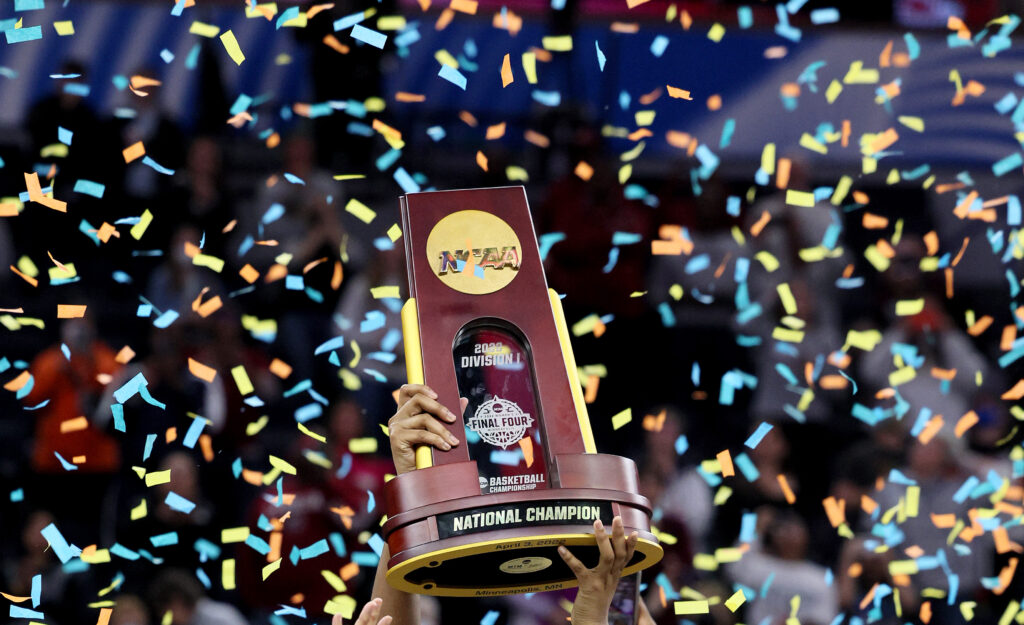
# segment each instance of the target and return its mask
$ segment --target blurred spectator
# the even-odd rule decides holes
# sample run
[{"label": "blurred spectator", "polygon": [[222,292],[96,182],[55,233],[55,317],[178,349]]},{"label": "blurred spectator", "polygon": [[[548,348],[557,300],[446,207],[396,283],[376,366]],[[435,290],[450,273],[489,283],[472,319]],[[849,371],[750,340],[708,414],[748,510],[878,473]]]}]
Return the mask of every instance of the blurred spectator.
[{"label": "blurred spectator", "polygon": [[229,604],[212,600],[205,596],[201,585],[193,575],[184,570],[166,569],[152,583],[149,590],[150,601],[153,613],[161,615],[170,614],[170,625],[246,625],[247,621],[239,611]]}]

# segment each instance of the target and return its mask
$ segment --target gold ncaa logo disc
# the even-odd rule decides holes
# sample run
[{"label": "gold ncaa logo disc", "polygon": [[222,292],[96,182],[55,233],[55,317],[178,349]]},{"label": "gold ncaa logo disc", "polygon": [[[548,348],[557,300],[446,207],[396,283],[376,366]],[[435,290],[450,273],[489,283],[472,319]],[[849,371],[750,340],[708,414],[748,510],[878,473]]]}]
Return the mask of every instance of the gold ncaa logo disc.
[{"label": "gold ncaa logo disc", "polygon": [[464,210],[447,215],[436,224],[429,234],[426,247],[429,264],[434,274],[449,287],[466,294],[487,294],[500,290],[509,284],[518,273],[521,262],[521,249],[519,240],[512,228],[500,218],[492,214],[477,210]]},{"label": "gold ncaa logo disc", "polygon": [[534,556],[529,557],[518,558],[507,561],[499,565],[499,569],[506,573],[515,574],[530,573],[546,569],[552,564],[552,560],[544,557]]}]

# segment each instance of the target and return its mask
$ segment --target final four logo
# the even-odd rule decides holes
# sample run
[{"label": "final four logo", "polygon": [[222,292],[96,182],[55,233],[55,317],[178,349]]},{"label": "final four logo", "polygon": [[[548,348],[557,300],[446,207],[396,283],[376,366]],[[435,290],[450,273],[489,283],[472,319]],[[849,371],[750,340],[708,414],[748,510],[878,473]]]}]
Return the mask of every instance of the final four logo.
[{"label": "final four logo", "polygon": [[481,404],[466,424],[468,428],[478,433],[485,442],[505,448],[518,442],[533,423],[533,419],[529,414],[524,412],[513,402],[494,396],[493,398]]}]

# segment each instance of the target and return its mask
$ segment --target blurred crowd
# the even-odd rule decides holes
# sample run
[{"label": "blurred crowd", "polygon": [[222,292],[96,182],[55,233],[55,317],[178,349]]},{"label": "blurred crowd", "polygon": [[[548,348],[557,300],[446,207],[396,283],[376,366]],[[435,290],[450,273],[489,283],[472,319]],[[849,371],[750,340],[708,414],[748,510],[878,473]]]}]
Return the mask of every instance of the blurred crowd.
[{"label": "blurred crowd", "polygon": [[[16,219],[0,218],[0,266],[37,267],[38,287],[9,271],[0,272],[3,305],[39,317],[65,303],[88,304],[86,317],[4,331],[0,356],[25,363],[35,383],[24,399],[0,392],[0,589],[28,596],[33,575],[40,572],[47,624],[80,622],[85,604],[114,598],[114,625],[277,622],[281,605],[304,606],[312,619],[337,591],[320,571],[341,572],[348,594],[366,600],[374,567],[346,567],[379,527],[384,476],[393,470],[379,426],[396,410],[391,392],[405,381],[396,301],[372,299],[370,287],[405,283],[405,252],[343,210],[350,197],[376,209],[378,226],[396,222],[398,187],[366,166],[382,147],[329,134],[308,119],[291,123],[274,146],[221,123],[185,128],[161,111],[159,89],[133,101],[137,114],[126,120],[95,109],[64,85],[89,79],[86,64],[68,63],[53,95],[34,104],[23,137],[4,146],[0,180],[6,196],[24,189],[23,172],[37,172],[58,199],[74,199],[69,216],[31,205]],[[936,237],[946,249],[960,240],[933,217],[926,193],[871,188],[872,210],[893,220],[909,215],[887,271],[875,272],[861,252],[873,238],[859,227],[863,215],[823,203],[805,209],[785,204],[782,191],[743,179],[710,179],[695,187],[685,157],[663,179],[637,180],[652,191],[644,200],[625,199],[616,177],[619,162],[599,132],[601,124],[567,104],[537,120],[551,141],[527,187],[538,234],[565,233],[545,258],[548,283],[562,294],[569,324],[595,313],[606,319],[607,332],[576,337],[579,366],[605,365],[590,411],[599,449],[635,458],[667,555],[643,576],[645,598],[658,623],[675,623],[671,594],[684,586],[724,599],[742,587],[760,595],[735,613],[718,604],[696,622],[782,624],[795,608],[804,625],[828,625],[836,614],[895,623],[907,617],[864,597],[878,583],[898,589],[904,614],[918,615],[925,587],[954,593],[931,600],[931,619],[943,625],[960,618],[957,602],[977,600],[976,621],[993,623],[1018,587],[996,596],[984,584],[1008,563],[986,536],[949,557],[948,566],[894,578],[887,565],[914,545],[922,555],[947,547],[950,530],[937,528],[927,512],[967,514],[968,503],[953,500],[967,476],[1011,475],[1008,449],[1021,440],[999,395],[1012,381],[994,364],[1000,353],[997,333],[969,336],[961,320],[965,311],[1008,311],[1007,293],[969,286],[948,294],[941,272],[921,270]],[[564,623],[569,593],[482,601],[446,600],[430,603],[431,622],[478,622],[490,609],[502,611],[497,623]],[[270,530],[283,557],[328,537],[331,551],[260,580],[268,555],[248,544],[221,543],[221,530],[243,526]],[[78,547],[123,545],[136,556],[109,564],[61,566],[39,532],[52,522]],[[728,447],[735,455],[761,422],[774,427],[748,454],[758,475],[729,478],[728,490],[701,464]],[[920,514],[898,525],[906,537],[896,552],[885,549],[879,518],[906,497],[906,484],[920,485]],[[508,184],[499,153],[487,173],[454,170],[430,180],[439,189]],[[652,255],[648,242],[664,237],[665,229],[684,228],[695,254],[708,254],[707,267],[695,270],[685,255]],[[119,427],[113,392],[141,372],[159,406],[133,399]],[[102,245],[89,233],[146,209],[155,217],[139,241],[124,228]],[[790,312],[776,285],[787,283],[805,335],[798,344],[773,338],[773,331]],[[124,164],[120,150],[138,141],[172,174]],[[260,481],[271,454],[299,468],[282,489]],[[315,349],[338,334],[361,346],[362,362],[345,350],[339,363]],[[789,186],[804,189],[834,181],[816,180],[812,164],[793,158]],[[849,329],[881,331],[875,349],[841,351]],[[806,263],[800,251],[817,246],[832,225],[840,232],[827,259]],[[75,132],[67,158],[40,158],[40,150],[57,142],[59,126]],[[894,358],[913,362],[919,374],[894,390],[889,380]],[[700,555],[746,543],[739,562],[709,565]],[[405,147],[421,163],[440,156],[445,149],[422,138]],[[245,402],[229,371],[242,365],[261,403]],[[822,502],[830,497],[845,503],[845,530],[831,525]],[[77,280],[51,286],[52,259],[73,266]],[[77,179],[103,180],[103,199],[72,193]],[[197,414],[210,422],[194,448],[180,443]],[[947,426],[931,439],[920,434],[923,415],[944,415]],[[720,393],[724,377],[756,377],[726,402]],[[236,558],[236,589],[223,589],[219,559]],[[637,233],[643,243],[623,246],[609,263],[614,232]],[[381,441],[379,453],[351,453],[348,441],[368,437]],[[963,437],[952,436],[952,423],[971,410],[979,420]],[[636,418],[622,431],[614,431],[608,417],[628,405]],[[197,505],[188,515],[163,503],[171,490]],[[326,446],[295,430],[299,409],[319,414],[305,424]],[[924,300],[920,313],[896,317],[893,305],[902,300]],[[140,474],[169,469],[174,481],[148,488]],[[190,374],[190,358],[220,372],[211,383]],[[762,314],[747,319],[736,313],[738,300],[759,304]],[[197,253],[224,260],[221,272],[193,263]],[[780,265],[768,273],[754,257],[767,251]],[[176,531],[177,545],[156,546],[151,538]],[[730,196],[745,198],[741,214],[723,210]],[[206,315],[197,304],[217,297],[223,306]],[[165,328],[153,321],[168,310],[180,316]],[[594,169],[586,181],[573,172],[581,160]],[[66,433],[63,425],[83,415],[84,428]],[[335,180],[336,173],[369,173],[366,179]],[[384,323],[360,328],[377,311]],[[742,262],[751,278],[733,278]],[[869,426],[862,414],[885,415]],[[947,380],[930,372],[957,371]]]}]

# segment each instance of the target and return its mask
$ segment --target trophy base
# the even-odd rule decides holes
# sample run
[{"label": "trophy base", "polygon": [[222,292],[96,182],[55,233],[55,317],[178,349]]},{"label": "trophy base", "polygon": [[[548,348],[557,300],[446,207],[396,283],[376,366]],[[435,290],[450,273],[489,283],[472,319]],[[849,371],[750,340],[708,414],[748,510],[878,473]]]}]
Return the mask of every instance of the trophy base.
[{"label": "trophy base", "polygon": [[393,588],[412,593],[442,596],[482,597],[555,590],[577,586],[575,577],[556,550],[565,544],[584,565],[592,569],[600,558],[593,532],[593,522],[600,519],[610,533],[613,517],[620,516],[627,535],[636,530],[639,539],[634,555],[621,574],[628,575],[659,562],[664,552],[649,527],[650,503],[636,492],[635,465],[628,459],[600,454],[559,455],[556,459],[563,487],[481,495],[475,462],[446,464],[406,473],[386,483],[384,492],[391,510],[402,510],[389,518],[382,529],[391,553],[386,580]]},{"label": "trophy base", "polygon": [[[509,536],[507,532],[489,532],[474,536],[472,541],[454,539],[428,544],[420,555],[401,553],[390,559],[387,582],[396,589],[411,593],[440,596],[483,597],[548,591],[576,587],[578,581],[557,552],[558,545],[565,545],[588,569],[596,565],[600,555],[590,526],[548,526],[533,528],[524,536]],[[642,532],[631,560],[621,574],[625,576],[651,566],[661,559],[662,551],[655,538],[647,532]],[[487,539],[488,535],[504,534],[499,538]]]}]

